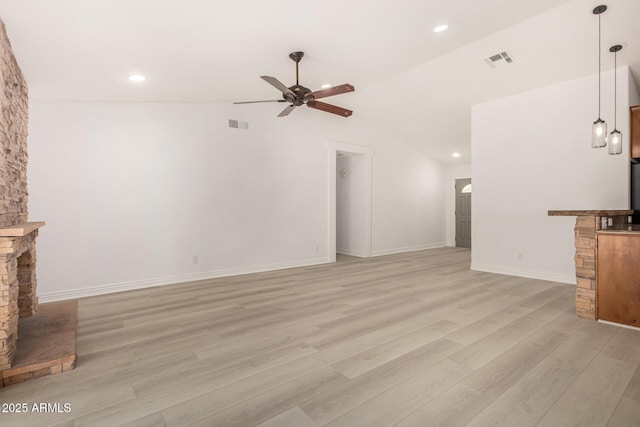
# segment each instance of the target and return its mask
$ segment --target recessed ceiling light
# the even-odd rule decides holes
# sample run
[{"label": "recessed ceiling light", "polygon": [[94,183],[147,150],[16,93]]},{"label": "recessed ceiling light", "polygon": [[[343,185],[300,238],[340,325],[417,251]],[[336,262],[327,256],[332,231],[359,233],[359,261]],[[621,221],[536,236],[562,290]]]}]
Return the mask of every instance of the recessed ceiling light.
[{"label": "recessed ceiling light", "polygon": [[134,75],[130,75],[128,79],[133,82],[142,82],[146,80],[146,77],[143,75],[136,74]]},{"label": "recessed ceiling light", "polygon": [[330,88],[332,85],[328,83],[321,85],[321,88],[324,89]]},{"label": "recessed ceiling light", "polygon": [[437,33],[444,31],[447,29],[448,29],[448,25],[444,24],[442,25],[440,25],[434,28],[433,31]]},{"label": "recessed ceiling light", "polygon": [[452,155],[452,157],[457,158],[458,158],[462,155],[460,153],[456,152],[455,151]]}]

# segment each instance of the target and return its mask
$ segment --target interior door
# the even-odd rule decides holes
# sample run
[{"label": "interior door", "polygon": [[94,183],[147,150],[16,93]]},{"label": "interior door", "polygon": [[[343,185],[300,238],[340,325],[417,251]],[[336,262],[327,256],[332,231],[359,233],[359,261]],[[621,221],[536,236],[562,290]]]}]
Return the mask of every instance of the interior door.
[{"label": "interior door", "polygon": [[455,184],[456,198],[455,219],[456,217],[456,247],[471,248],[471,197],[472,193],[471,178],[465,179],[457,179]]}]

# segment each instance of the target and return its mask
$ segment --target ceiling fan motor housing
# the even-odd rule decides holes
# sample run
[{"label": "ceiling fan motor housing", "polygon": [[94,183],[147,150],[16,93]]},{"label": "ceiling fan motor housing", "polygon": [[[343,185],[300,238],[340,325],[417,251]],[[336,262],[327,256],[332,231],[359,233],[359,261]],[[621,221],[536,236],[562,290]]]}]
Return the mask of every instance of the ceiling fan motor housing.
[{"label": "ceiling fan motor housing", "polygon": [[295,97],[285,94],[284,93],[283,97],[286,101],[290,102],[297,106],[304,105],[307,100],[311,98],[305,96],[313,91],[303,86],[299,85],[295,85],[288,88],[295,94]]}]

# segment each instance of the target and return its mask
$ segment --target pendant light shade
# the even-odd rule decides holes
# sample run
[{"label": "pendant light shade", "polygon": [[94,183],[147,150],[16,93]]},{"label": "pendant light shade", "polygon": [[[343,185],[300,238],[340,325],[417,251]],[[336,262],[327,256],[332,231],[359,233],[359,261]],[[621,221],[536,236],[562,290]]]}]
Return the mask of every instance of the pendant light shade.
[{"label": "pendant light shade", "polygon": [[601,148],[606,146],[607,142],[606,143],[607,131],[607,123],[602,120],[603,119],[598,118],[593,124],[592,129],[592,148]]},{"label": "pendant light shade", "polygon": [[608,147],[608,153],[611,155],[618,155],[622,153],[622,133],[616,129],[610,133],[609,138]]},{"label": "pendant light shade", "polygon": [[609,137],[608,146],[609,144],[608,153],[611,155],[618,155],[622,153],[622,133],[617,130],[617,52],[623,49],[621,45],[615,45],[610,48],[610,52],[614,53],[614,130],[610,133]]},{"label": "pendant light shade", "polygon": [[601,111],[601,14],[607,10],[607,5],[600,5],[593,9],[593,14],[598,15],[598,56],[599,60],[598,77],[598,119],[593,123],[592,130],[591,146],[594,148],[601,148],[607,145],[606,136],[607,138],[607,124],[601,118],[600,109]]}]

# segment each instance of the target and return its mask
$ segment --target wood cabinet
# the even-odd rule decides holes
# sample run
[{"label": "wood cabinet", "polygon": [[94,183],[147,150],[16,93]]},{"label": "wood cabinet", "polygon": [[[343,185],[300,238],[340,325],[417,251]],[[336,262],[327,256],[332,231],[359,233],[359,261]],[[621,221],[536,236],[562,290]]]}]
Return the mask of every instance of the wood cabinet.
[{"label": "wood cabinet", "polygon": [[634,326],[640,328],[640,233],[607,233],[599,232],[597,238],[597,290],[596,303],[598,319]]},{"label": "wood cabinet", "polygon": [[640,159],[640,106],[631,107],[631,129],[630,142],[631,158]]}]

